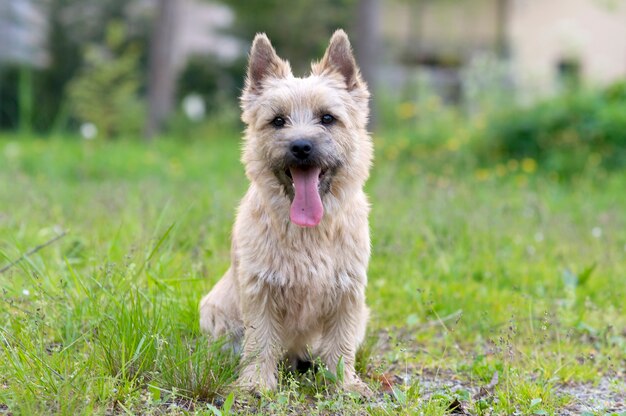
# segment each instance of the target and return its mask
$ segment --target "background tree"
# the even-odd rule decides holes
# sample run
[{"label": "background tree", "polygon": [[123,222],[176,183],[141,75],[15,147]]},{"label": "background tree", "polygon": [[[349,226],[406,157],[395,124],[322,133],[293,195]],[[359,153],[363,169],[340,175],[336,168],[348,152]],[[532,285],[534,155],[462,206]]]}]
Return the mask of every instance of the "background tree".
[{"label": "background tree", "polygon": [[174,63],[174,49],[176,45],[177,28],[180,22],[179,8],[181,4],[177,1],[167,0],[158,0],[156,20],[153,25],[150,43],[150,52],[148,72],[148,115],[145,130],[146,137],[151,138],[160,130],[164,123],[171,114],[174,104],[176,80],[176,69]]},{"label": "background tree", "polygon": [[124,41],[126,32],[126,28],[123,22],[119,21],[110,22],[107,32],[105,45],[91,44],[86,48],[84,65],[80,72],[68,83],[67,93],[71,112],[80,122],[93,124],[97,130],[98,134],[106,138],[114,136],[136,136],[140,134],[145,116],[145,108],[144,101],[138,96],[142,81],[138,68],[140,52],[136,45],[125,45]]},{"label": "background tree", "polygon": [[[85,49],[88,45],[96,43],[103,44],[107,27],[111,21],[125,21],[128,29],[123,44],[136,44],[139,52],[138,65],[140,70],[145,68],[147,60],[145,52],[151,19],[149,8],[142,7],[143,2],[136,0],[109,0],[104,2],[99,0],[40,0],[33,2],[42,12],[47,23],[44,35],[47,54],[46,66],[33,67],[29,87],[37,98],[37,110],[32,119],[33,128],[42,131],[58,130],[66,127],[71,118],[66,99],[66,88],[69,82],[80,71],[85,61]],[[18,82],[20,67],[0,62],[0,95],[2,99],[2,109],[0,109],[0,127],[15,128],[19,122],[17,107],[20,93]],[[8,27],[3,22],[0,27]]]},{"label": "background tree", "polygon": [[251,42],[256,32],[265,32],[271,40],[280,55],[288,58],[295,73],[301,75],[309,70],[312,57],[321,57],[328,43],[328,39],[337,28],[343,28],[350,32],[354,30],[355,22],[353,11],[357,0],[324,0],[313,2],[306,0],[293,0],[287,3],[279,0],[256,1],[238,0],[231,0],[226,2],[235,11],[236,19],[232,31],[236,36]]},{"label": "background tree", "polygon": [[[377,88],[378,70],[378,62],[380,61],[382,52],[381,43],[381,37],[380,0],[358,0],[356,16],[357,16],[355,35],[353,42],[362,74],[368,84],[371,93],[375,93]],[[377,109],[375,104],[376,100],[371,100],[371,113],[369,127],[374,128],[377,122]]]},{"label": "background tree", "polygon": [[[314,2],[303,0],[292,0],[288,5],[278,0],[272,0],[261,2],[252,2],[244,0],[231,0],[226,3],[234,8],[236,19],[233,33],[245,40],[251,40],[257,32],[266,32],[279,54],[289,60],[296,75],[303,75],[308,73],[311,60],[320,58],[327,46],[329,38],[336,29],[343,28],[350,36],[362,74],[370,87],[370,91],[376,92],[377,63],[380,59],[381,47],[381,39],[380,4],[379,0],[326,0]],[[372,121],[376,121],[376,108],[372,106]]]}]

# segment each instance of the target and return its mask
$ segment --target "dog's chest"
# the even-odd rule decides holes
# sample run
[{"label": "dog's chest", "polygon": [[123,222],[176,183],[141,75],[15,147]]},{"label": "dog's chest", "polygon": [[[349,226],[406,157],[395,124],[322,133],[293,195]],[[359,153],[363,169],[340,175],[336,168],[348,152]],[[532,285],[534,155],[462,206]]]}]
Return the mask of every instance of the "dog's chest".
[{"label": "dog's chest", "polygon": [[264,239],[256,242],[255,247],[251,247],[246,256],[248,264],[265,283],[281,289],[284,293],[303,290],[312,296],[316,295],[328,297],[340,292],[351,289],[352,285],[365,283],[359,281],[364,275],[368,256],[360,252],[364,250],[361,243],[352,238],[342,235],[326,235],[318,233],[300,232],[281,236],[266,235]]},{"label": "dog's chest", "polygon": [[234,241],[236,270],[243,293],[255,296],[260,294],[269,295],[276,310],[280,310],[284,325],[297,331],[311,329],[322,322],[340,303],[344,294],[362,292],[366,284],[366,271],[370,251],[366,204],[360,199],[349,205],[350,214],[328,218],[315,228],[304,229],[289,223],[274,221],[267,211],[255,206],[248,197],[239,212]]},{"label": "dog's chest", "polygon": [[301,287],[274,287],[271,289],[274,303],[279,311],[279,317],[282,328],[292,336],[313,331],[317,328],[321,328],[323,324],[333,312],[339,302],[340,294],[338,291],[326,290],[322,288],[312,288],[308,290]]}]

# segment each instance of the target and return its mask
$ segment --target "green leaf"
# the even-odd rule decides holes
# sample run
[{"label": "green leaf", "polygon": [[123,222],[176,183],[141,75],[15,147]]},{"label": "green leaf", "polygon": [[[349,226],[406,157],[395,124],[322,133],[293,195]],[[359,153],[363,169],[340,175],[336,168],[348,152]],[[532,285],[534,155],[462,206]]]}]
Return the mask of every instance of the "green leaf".
[{"label": "green leaf", "polygon": [[489,403],[484,399],[480,399],[478,402],[478,406],[480,410],[485,410],[489,408]]},{"label": "green leaf", "polygon": [[419,323],[419,316],[416,314],[410,314],[406,319],[406,324],[409,326],[413,326]]},{"label": "green leaf", "polygon": [[231,392],[226,398],[222,407],[222,411],[224,415],[229,415],[231,409],[234,402],[234,392]]},{"label": "green leaf", "polygon": [[151,394],[154,401],[160,401],[161,397],[161,390],[158,388],[152,385],[148,385],[148,388]]},{"label": "green leaf", "polygon": [[411,400],[415,400],[419,399],[421,392],[421,390],[419,380],[411,384],[411,385],[406,392],[406,397]]},{"label": "green leaf", "polygon": [[461,400],[469,401],[471,399],[471,395],[469,391],[465,389],[460,389],[455,391],[455,394],[458,399]]},{"label": "green leaf", "polygon": [[208,403],[207,405],[208,409],[212,412],[213,415],[218,416],[222,416],[222,412],[215,406],[212,404]]},{"label": "green leaf", "polygon": [[597,263],[594,262],[593,264],[582,271],[578,276],[578,281],[579,285],[584,285],[588,280],[591,276],[595,269],[596,269]]},{"label": "green leaf", "polygon": [[407,398],[405,392],[401,390],[401,389],[397,387],[393,387],[392,392],[394,396],[394,397],[399,404],[404,405],[406,404],[406,400]]},{"label": "green leaf", "polygon": [[326,368],[324,368],[322,372],[324,378],[328,380],[332,383],[336,383],[337,382],[337,378],[335,374],[331,371]]},{"label": "green leaf", "polygon": [[336,371],[337,383],[341,385],[344,381],[345,371],[345,365],[343,357],[340,357],[336,367]]}]

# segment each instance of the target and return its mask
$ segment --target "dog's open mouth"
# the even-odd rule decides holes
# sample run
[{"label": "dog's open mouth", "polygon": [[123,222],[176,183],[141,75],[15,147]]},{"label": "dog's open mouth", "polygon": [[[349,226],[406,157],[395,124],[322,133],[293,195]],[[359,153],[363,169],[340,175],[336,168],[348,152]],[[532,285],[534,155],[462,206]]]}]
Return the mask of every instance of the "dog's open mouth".
[{"label": "dog's open mouth", "polygon": [[[293,178],[290,169],[286,169],[285,172],[286,176],[291,180],[292,186],[294,185],[293,182]],[[320,169],[320,172],[318,178],[320,182],[321,182],[324,177],[326,173],[326,170],[324,169]]]},{"label": "dog's open mouth", "polygon": [[290,213],[290,218],[293,223],[305,227],[313,227],[319,224],[323,216],[324,210],[321,198],[320,182],[324,177],[326,171],[318,167],[298,167],[292,166],[284,172],[291,180],[294,192]]}]

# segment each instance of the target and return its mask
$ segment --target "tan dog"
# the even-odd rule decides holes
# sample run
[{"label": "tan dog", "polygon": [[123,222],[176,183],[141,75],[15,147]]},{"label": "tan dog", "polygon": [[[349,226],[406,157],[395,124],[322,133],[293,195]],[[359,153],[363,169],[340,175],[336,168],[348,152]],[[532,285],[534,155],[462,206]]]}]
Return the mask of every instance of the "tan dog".
[{"label": "tan dog", "polygon": [[241,99],[243,112],[242,117],[247,126],[242,159],[251,185],[240,205],[232,237],[232,264],[227,272],[200,304],[200,323],[202,330],[214,337],[226,335],[243,338],[242,366],[238,382],[240,386],[253,390],[274,389],[277,384],[277,363],[284,355],[293,360],[319,357],[330,371],[335,371],[341,356],[344,361],[344,388],[369,396],[370,391],[354,372],[355,353],[364,337],[369,312],[365,304],[366,272],[370,254],[368,219],[369,206],[362,188],[368,176],[372,158],[372,144],[366,129],[369,93],[356,65],[347,35],[339,29],[333,36],[322,60],[312,65],[312,74],[305,78],[293,77],[288,61],[280,60],[265,34],[255,36],[250,55],[246,85]]}]

